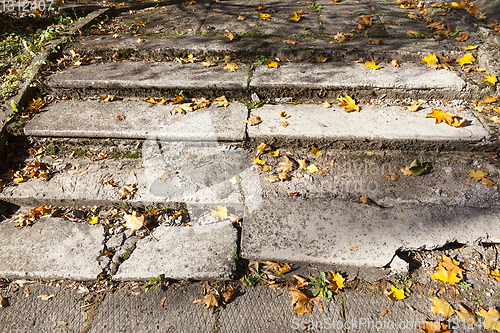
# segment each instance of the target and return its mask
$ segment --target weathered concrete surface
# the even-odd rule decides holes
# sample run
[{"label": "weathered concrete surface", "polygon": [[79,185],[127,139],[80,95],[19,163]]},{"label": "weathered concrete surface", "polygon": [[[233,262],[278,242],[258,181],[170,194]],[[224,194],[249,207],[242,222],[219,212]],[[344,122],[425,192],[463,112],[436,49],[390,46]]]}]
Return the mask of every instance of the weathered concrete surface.
[{"label": "weathered concrete surface", "polygon": [[[81,308],[85,303],[81,294],[64,286],[50,286],[38,284],[33,284],[25,280],[21,282],[21,288],[15,293],[6,293],[2,296],[8,298],[9,306],[0,309],[0,332],[7,332],[23,333],[34,332],[80,332],[84,324],[82,312],[88,311],[90,308],[83,309]],[[47,301],[37,297],[40,295],[53,295],[57,295]],[[59,321],[67,323],[67,325],[58,324]],[[25,295],[24,288],[28,291],[29,295]]]},{"label": "weathered concrete surface", "polygon": [[102,272],[96,259],[103,249],[104,233],[102,226],[98,225],[93,226],[85,223],[75,223],[59,218],[40,218],[33,226],[20,229],[15,229],[15,223],[8,224],[0,223],[2,251],[0,253],[0,276],[7,278],[72,279],[79,280],[93,280]]},{"label": "weathered concrete surface", "polygon": [[70,68],[54,75],[49,79],[48,84],[53,93],[60,94],[92,96],[96,93],[106,93],[122,95],[127,94],[139,97],[155,94],[162,96],[172,97],[181,90],[202,94],[213,94],[219,96],[224,94],[229,98],[231,93],[239,93],[247,87],[247,65],[240,64],[241,69],[234,72],[224,68],[223,64],[213,67],[204,67],[201,63],[183,64],[172,62],[157,62],[153,63],[137,62],[122,62],[120,63],[108,63],[84,66]]},{"label": "weathered concrete surface", "polygon": [[[377,96],[385,96],[389,98],[401,98],[412,97],[416,99],[435,98],[460,99],[470,97],[466,83],[456,74],[450,71],[442,70],[435,71],[427,69],[424,65],[420,65],[409,63],[403,64],[399,67],[384,63],[382,68],[375,70],[366,67],[361,63],[354,64],[338,63],[289,63],[283,62],[277,69],[269,68],[265,65],[257,66],[250,81],[250,88],[267,97],[278,97],[290,95],[303,99],[315,97],[337,97],[339,92],[348,92],[351,96],[368,100]],[[320,95],[316,95],[317,91],[321,91]]]},{"label": "weathered concrete surface", "polygon": [[[236,142],[245,140],[245,123],[248,113],[247,108],[241,104],[232,103],[227,107],[219,107],[215,105],[193,112],[189,112],[184,115],[172,111],[175,105],[157,105],[150,107],[148,103],[141,101],[119,101],[104,103],[97,101],[67,101],[53,104],[46,111],[36,115],[27,125],[24,130],[27,136],[72,137],[121,138],[145,139],[155,137],[160,140],[177,141],[198,141],[211,140]],[[125,118],[120,121],[119,116]]]},{"label": "weathered concrete surface", "polygon": [[[456,128],[443,123],[435,125],[435,118],[426,118],[426,114],[431,113],[433,108],[428,107],[413,113],[396,106],[385,107],[370,105],[360,105],[360,112],[352,112],[348,113],[336,104],[327,110],[319,105],[302,104],[300,105],[266,105],[260,108],[251,110],[251,116],[259,116],[263,121],[257,126],[248,126],[248,136],[250,140],[260,141],[269,140],[275,138],[280,141],[293,140],[300,140],[314,142],[343,141],[362,142],[373,141],[384,142],[391,144],[395,141],[413,141],[423,146],[445,143],[449,146],[485,145],[489,143],[491,136],[478,119],[469,111],[458,111],[464,108],[459,106],[444,109],[454,112],[459,116],[467,119],[466,125],[462,128]],[[280,112],[286,112],[291,118],[284,119],[280,117]],[[285,127],[278,125],[281,121],[290,124]]]},{"label": "weathered concrete surface", "polygon": [[[170,205],[174,207],[177,203],[210,204],[214,210],[217,203],[236,208],[243,204],[239,185],[236,181],[233,185],[232,179],[237,175],[242,178],[252,177],[254,172],[250,168],[250,157],[240,148],[235,149],[229,146],[219,146],[216,141],[202,144],[194,143],[157,141],[154,137],[143,142],[143,153],[141,159],[96,160],[92,161],[85,159],[66,159],[55,166],[57,171],[49,181],[34,179],[21,183],[15,188],[2,191],[0,197],[4,200],[20,205],[52,204],[63,205],[108,205],[121,202],[117,189],[126,184],[136,184],[137,191],[130,199],[124,199],[128,204],[143,206],[160,204],[165,207]],[[118,187],[104,185],[103,181],[114,179]],[[247,187],[250,191],[258,193],[258,189]],[[47,163],[54,164],[53,160],[47,159]]]},{"label": "weathered concrete surface", "polygon": [[92,322],[89,333],[118,332],[180,332],[184,333],[199,332],[213,332],[216,322],[217,315],[210,311],[206,311],[204,306],[192,302],[197,299],[203,299],[203,289],[198,286],[174,289],[169,287],[166,291],[159,287],[155,292],[143,292],[138,295],[126,294],[122,291],[107,294]]},{"label": "weathered concrete surface", "polygon": [[496,209],[417,204],[402,204],[398,207],[386,208],[332,199],[319,198],[304,199],[297,196],[287,198],[265,198],[259,209],[247,214],[242,228],[241,257],[266,260],[308,262],[382,267],[390,262],[397,250],[435,248],[450,242],[473,243],[479,241],[500,242],[500,210]]},{"label": "weathered concrete surface", "polygon": [[[300,332],[304,329],[303,325],[307,322],[328,320],[337,322],[342,320],[340,307],[336,296],[332,302],[322,299],[321,301],[323,313],[319,308],[318,303],[314,303],[312,314],[305,314],[304,316],[294,315],[294,311],[292,305],[292,298],[289,292],[284,289],[275,289],[267,288],[249,287],[239,289],[236,297],[226,307],[220,314],[219,322],[221,327],[220,332],[243,332],[247,333],[258,332]],[[339,332],[342,330],[312,330],[323,332]]]},{"label": "weathered concrete surface", "polygon": [[167,278],[182,280],[187,278],[201,280],[216,280],[229,279],[235,271],[235,260],[232,250],[237,248],[237,231],[229,221],[209,225],[188,227],[183,228],[160,226],[154,230],[153,235],[155,239],[148,237],[139,241],[134,251],[128,259],[122,263],[113,279],[118,280],[148,280],[159,275],[163,275]]}]

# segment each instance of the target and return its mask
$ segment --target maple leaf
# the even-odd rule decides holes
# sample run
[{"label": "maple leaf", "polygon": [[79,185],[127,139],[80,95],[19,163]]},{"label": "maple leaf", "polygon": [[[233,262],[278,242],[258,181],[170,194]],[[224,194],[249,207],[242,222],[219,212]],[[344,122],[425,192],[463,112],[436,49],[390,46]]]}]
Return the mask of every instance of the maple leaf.
[{"label": "maple leaf", "polygon": [[280,180],[283,181],[288,181],[290,179],[290,175],[286,172],[281,172],[280,174],[279,172],[279,176],[278,174]]},{"label": "maple leaf", "polygon": [[297,161],[299,164],[299,169],[307,170],[305,169],[307,169],[307,165],[305,159],[297,159]]},{"label": "maple leaf", "polygon": [[246,19],[246,17],[241,15],[238,15],[237,20],[240,20],[241,21]]},{"label": "maple leaf", "polygon": [[456,312],[446,300],[435,297],[430,299],[433,303],[430,312],[434,314],[439,314],[439,313],[443,315],[446,320]]},{"label": "maple leaf", "polygon": [[488,171],[483,169],[477,169],[476,171],[472,170],[469,170],[469,174],[467,177],[473,178],[479,181],[484,177],[485,177],[488,175]]},{"label": "maple leaf", "polygon": [[490,84],[494,86],[498,81],[496,75],[497,74],[490,76],[486,76],[485,80],[483,81],[488,82],[490,83]]},{"label": "maple leaf", "polygon": [[224,220],[228,218],[227,212],[227,208],[228,207],[224,206],[217,205],[217,210],[212,210],[211,215],[219,218],[220,220]]},{"label": "maple leaf", "polygon": [[295,314],[304,315],[304,313],[312,313],[313,305],[310,299],[304,294],[297,289],[295,288],[290,288],[289,292],[292,296],[292,305],[294,308],[294,312]]},{"label": "maple leaf", "polygon": [[478,45],[474,46],[472,45],[468,45],[470,46],[463,47],[462,49],[467,51],[468,50],[473,50],[478,48]]},{"label": "maple leaf", "polygon": [[254,126],[261,123],[262,121],[260,117],[256,116],[250,118],[249,119],[244,121],[246,123],[250,125],[250,126]]},{"label": "maple leaf", "polygon": [[307,171],[308,169],[310,174],[317,172],[318,171],[319,171],[318,167],[316,165],[312,164],[311,164],[307,167]]},{"label": "maple leaf", "polygon": [[326,108],[330,108],[332,105],[327,101],[323,102],[323,104],[322,102],[321,107]]},{"label": "maple leaf", "polygon": [[349,36],[348,34],[341,32],[337,33],[334,37],[334,39],[338,41],[339,43],[343,43],[343,42],[347,41],[347,40]]},{"label": "maple leaf", "polygon": [[176,95],[173,101],[172,100],[173,104],[177,104],[183,101],[184,99],[184,97],[177,95]]},{"label": "maple leaf", "polygon": [[342,107],[346,109],[346,112],[358,111],[359,113],[359,105],[358,107],[355,103],[355,100],[353,99],[348,95],[347,95],[343,97],[338,97],[340,107]]},{"label": "maple leaf", "polygon": [[229,103],[225,96],[223,96],[216,98],[214,101],[214,103],[216,103],[218,107],[227,107]]},{"label": "maple leaf", "polygon": [[204,304],[206,307],[207,311],[208,311],[213,307],[219,308],[219,304],[220,296],[211,294],[209,295],[205,295],[203,301],[201,300],[196,300],[192,302],[195,303]]},{"label": "maple leaf", "polygon": [[321,156],[322,155],[322,151],[319,150],[313,146],[311,149],[311,154],[318,156]]},{"label": "maple leaf", "polygon": [[458,303],[459,308],[460,310],[456,312],[462,323],[466,325],[476,324],[477,320],[476,321],[476,316],[469,311],[460,303]]},{"label": "maple leaf", "polygon": [[285,112],[281,112],[280,114],[280,118],[281,117],[286,119],[291,117]]},{"label": "maple leaf", "polygon": [[322,56],[321,54],[320,56],[316,57],[316,62],[321,62],[319,63],[326,62],[327,58]]},{"label": "maple leaf", "polygon": [[298,22],[300,19],[300,14],[297,13],[299,12],[293,12],[293,15],[287,19],[289,19],[289,21],[294,22]]},{"label": "maple leaf", "polygon": [[294,285],[298,287],[299,288],[307,287],[308,285],[308,283],[306,279],[301,277],[297,275],[293,275],[294,279],[292,283]]},{"label": "maple leaf", "polygon": [[438,59],[436,55],[432,53],[428,53],[430,54],[426,57],[422,58],[423,61],[427,63],[437,63],[438,61]]},{"label": "maple leaf", "polygon": [[217,65],[218,64],[214,61],[206,60],[207,61],[203,61],[202,64],[205,67],[212,67]]},{"label": "maple leaf", "polygon": [[468,33],[463,33],[460,37],[456,37],[455,40],[462,42],[463,42],[467,40],[469,36],[468,37]]},{"label": "maple leaf", "polygon": [[447,255],[443,255],[438,257],[443,261],[439,263],[439,265],[444,267],[446,270],[456,274],[461,278],[463,278],[462,274],[463,270],[459,267],[460,263],[460,262],[451,257],[445,256]]},{"label": "maple leaf", "polygon": [[391,181],[398,181],[400,177],[400,176],[393,172],[390,176]]},{"label": "maple leaf", "polygon": [[120,200],[122,200],[126,198],[130,200],[137,190],[135,186],[135,184],[127,184],[125,185],[116,191],[122,196],[120,196]]},{"label": "maple leaf", "polygon": [[487,276],[490,278],[500,282],[500,272],[498,268],[494,270],[490,267],[488,265],[487,270]]},{"label": "maple leaf", "polygon": [[252,158],[252,164],[262,165],[266,163],[266,161],[260,159],[258,155],[257,155]]},{"label": "maple leaf", "polygon": [[270,20],[271,18],[271,14],[266,14],[260,13],[260,19],[263,20]]},{"label": "maple leaf", "polygon": [[406,298],[405,291],[404,293],[404,288],[398,289],[393,285],[391,285],[391,291],[385,290],[384,289],[384,294],[392,301],[394,302],[398,300],[402,300],[402,299]]},{"label": "maple leaf", "polygon": [[489,330],[495,330],[499,332],[500,332],[500,321],[499,323],[500,314],[497,310],[491,307],[489,307],[488,311],[481,309],[475,313],[485,319],[483,323],[484,327]]},{"label": "maple leaf", "polygon": [[269,68],[277,68],[279,67],[279,63],[275,61],[271,60],[270,60],[266,62],[266,64],[268,67]]},{"label": "maple leaf", "polygon": [[432,113],[427,114],[425,118],[435,118],[436,120],[436,124],[438,124],[442,122],[443,121],[448,124],[454,123],[453,122],[453,118],[457,116],[453,113],[449,111],[444,112],[441,110],[436,109],[432,109]]},{"label": "maple leaf", "polygon": [[89,217],[87,220],[87,222],[93,225],[97,224],[99,222],[99,218],[96,216],[91,216],[93,217]]},{"label": "maple leaf", "polygon": [[236,40],[237,40],[239,39],[238,35],[234,34],[236,33],[230,32],[226,32],[228,33],[224,33],[224,36],[228,37],[231,41]]},{"label": "maple leaf", "polygon": [[372,26],[372,23],[373,15],[363,15],[356,18],[358,19],[357,24],[358,22],[358,28],[359,30],[363,30],[367,28]]},{"label": "maple leaf", "polygon": [[495,102],[499,99],[500,95],[496,95],[498,96],[494,96],[492,97],[486,96],[485,101],[484,99],[484,103],[491,103]]},{"label": "maple leaf", "polygon": [[451,333],[451,330],[448,330],[448,326],[445,324],[438,321],[434,322],[424,320],[423,323],[424,323],[423,328],[421,324],[417,327],[425,333]]},{"label": "maple leaf", "polygon": [[142,215],[139,216],[137,212],[135,211],[134,210],[132,214],[127,214],[122,218],[127,222],[122,225],[132,232],[134,232],[142,228],[146,224],[145,221],[145,217],[146,216]]},{"label": "maple leaf", "polygon": [[264,267],[269,270],[273,270],[277,273],[280,274],[284,274],[290,271],[291,269],[290,265],[287,263],[281,264],[283,263],[278,262],[266,261],[263,263],[267,266]]},{"label": "maple leaf", "polygon": [[262,142],[262,144],[261,142],[257,148],[257,151],[256,156],[260,155],[267,147],[267,144],[266,144]]},{"label": "maple leaf", "polygon": [[288,122],[279,122],[278,126],[281,126],[285,128],[290,125]]},{"label": "maple leaf", "polygon": [[400,65],[397,60],[396,61],[395,59],[391,61],[391,64],[395,67],[400,67]]},{"label": "maple leaf", "polygon": [[328,281],[329,283],[329,287],[332,292],[336,292],[339,290],[344,288],[345,287],[343,283],[344,283],[345,280],[340,273],[334,273],[331,271],[329,271],[329,277]]},{"label": "maple leaf", "polygon": [[457,274],[450,271],[446,270],[446,268],[440,265],[438,273],[430,273],[432,279],[452,284],[453,285],[457,283],[462,280]]},{"label": "maple leaf", "polygon": [[467,53],[461,58],[457,59],[458,64],[461,66],[465,65],[466,64],[471,64],[476,60],[472,55],[472,53]]},{"label": "maple leaf", "polygon": [[273,183],[279,180],[279,177],[275,175],[270,175],[266,177],[264,177],[264,180],[266,180],[272,183]]},{"label": "maple leaf", "polygon": [[223,297],[225,303],[228,303],[232,298],[236,291],[236,289],[232,286],[230,286],[228,290],[222,293],[222,297]]},{"label": "maple leaf", "polygon": [[274,157],[278,157],[280,153],[280,151],[278,150],[274,151],[270,151],[269,154]]},{"label": "maple leaf", "polygon": [[263,167],[263,171],[266,172],[271,172],[272,170],[272,166],[267,165]]},{"label": "maple leaf", "polygon": [[376,70],[382,68],[382,66],[380,65],[376,65],[375,61],[366,61],[364,65],[362,66]]},{"label": "maple leaf", "polygon": [[481,184],[485,185],[489,187],[491,187],[496,183],[494,182],[490,179],[486,177],[483,177],[481,180]]},{"label": "maple leaf", "polygon": [[223,69],[230,69],[231,72],[235,72],[236,70],[240,69],[240,66],[235,63],[226,63]]},{"label": "maple leaf", "polygon": [[28,110],[37,111],[41,109],[45,104],[41,98],[37,98],[39,99],[34,99],[29,103]]},{"label": "maple leaf", "polygon": [[278,169],[279,172],[291,172],[293,169],[294,161],[290,160],[287,155],[286,157],[285,155],[285,161],[279,163],[280,167]]},{"label": "maple leaf", "polygon": [[411,112],[415,112],[420,108],[420,104],[416,101],[412,101],[410,106],[407,106],[407,109]]},{"label": "maple leaf", "polygon": [[194,110],[196,110],[207,107],[210,105],[210,101],[207,99],[203,97],[204,98],[196,99],[198,98],[193,98],[193,103],[194,105],[192,106]]},{"label": "maple leaf", "polygon": [[360,201],[365,204],[367,204],[367,205],[371,203],[371,200],[369,198],[365,197],[360,197]]}]

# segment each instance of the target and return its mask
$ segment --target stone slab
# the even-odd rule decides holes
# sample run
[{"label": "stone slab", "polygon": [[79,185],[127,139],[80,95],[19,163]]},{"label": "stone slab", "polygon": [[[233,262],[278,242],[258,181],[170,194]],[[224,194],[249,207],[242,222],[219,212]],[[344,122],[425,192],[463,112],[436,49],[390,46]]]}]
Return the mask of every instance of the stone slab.
[{"label": "stone slab", "polygon": [[421,99],[427,95],[431,98],[463,98],[468,85],[456,74],[450,71],[442,70],[437,71],[428,69],[422,65],[407,63],[397,68],[388,64],[383,64],[382,68],[375,70],[366,67],[361,63],[350,64],[342,63],[283,63],[277,69],[269,68],[265,65],[257,66],[250,81],[250,88],[264,93],[266,97],[271,93],[277,93],[288,90],[295,91],[295,95],[308,97],[306,93],[311,90],[333,91],[337,93],[343,91],[352,92],[356,94],[365,98],[384,95],[389,98],[406,97],[413,94],[416,98]]},{"label": "stone slab", "polygon": [[[144,206],[155,205],[170,206],[174,207],[180,203],[205,204],[216,210],[215,204],[230,206],[236,209],[244,204],[239,185],[230,182],[236,174],[243,179],[250,177],[255,173],[250,166],[250,158],[241,148],[237,149],[225,146],[218,146],[216,142],[205,147],[193,144],[159,141],[152,137],[143,143],[142,159],[99,160],[91,162],[87,159],[68,159],[55,166],[57,171],[49,181],[34,179],[21,183],[17,187],[2,191],[0,196],[3,200],[20,205],[54,204],[59,205],[109,205],[122,203],[116,189],[126,184],[136,184],[137,192],[129,199],[123,199],[126,204]],[[103,181],[113,179],[117,187],[103,185]],[[258,193],[258,189],[246,187],[250,190]]]},{"label": "stone slab", "polygon": [[[175,105],[156,105],[150,108],[149,103],[141,101],[117,101],[104,103],[92,100],[87,101],[68,101],[56,103],[49,106],[47,110],[36,115],[24,129],[27,136],[71,137],[112,138],[123,138],[144,139],[155,137],[161,140],[176,141],[194,141],[215,140],[223,142],[240,142],[245,140],[245,123],[248,113],[247,108],[241,104],[232,103],[227,107],[216,107],[216,105],[201,109],[195,112],[189,112],[184,115],[172,112]],[[125,119],[120,120],[119,115]]]},{"label": "stone slab", "polygon": [[96,278],[102,271],[96,259],[103,249],[104,237],[104,231],[101,225],[92,226],[85,223],[75,223],[59,218],[41,218],[32,226],[20,229],[15,229],[15,223],[0,223],[2,250],[0,254],[0,275],[4,278],[60,279],[91,280]]},{"label": "stone slab", "polygon": [[308,262],[378,267],[382,267],[390,263],[397,250],[430,249],[442,246],[449,242],[474,243],[479,241],[494,242],[500,241],[500,210],[496,209],[418,204],[402,204],[397,207],[385,208],[333,199],[289,197],[290,198],[265,198],[258,209],[246,215],[242,230],[241,257],[262,260]]},{"label": "stone slab", "polygon": [[[315,104],[301,104],[297,105],[268,105],[251,110],[251,117],[258,116],[263,120],[258,126],[248,126],[248,136],[250,140],[267,140],[274,138],[281,140],[302,140],[315,142],[344,140],[348,141],[413,141],[420,142],[424,145],[444,142],[457,143],[473,143],[488,142],[491,138],[490,134],[470,110],[458,111],[465,108],[459,106],[443,109],[454,112],[458,115],[467,119],[467,123],[464,127],[456,128],[443,123],[435,124],[435,118],[426,118],[426,114],[433,112],[431,107],[424,108],[416,112],[410,112],[397,106],[384,106],[366,105],[360,104],[360,112],[348,112],[336,104],[327,109]],[[291,117],[286,119],[280,117],[280,112],[285,112]],[[289,125],[285,127],[277,125],[286,121]],[[337,104],[337,100],[331,102]]]},{"label": "stone slab", "polygon": [[152,92],[168,96],[183,90],[195,91],[203,94],[212,91],[222,92],[227,91],[240,91],[246,89],[248,76],[246,65],[240,64],[241,69],[234,72],[224,68],[223,64],[213,67],[205,67],[200,63],[182,64],[175,62],[123,62],[119,63],[108,63],[68,68],[64,71],[53,75],[48,82],[49,87],[55,92],[69,90],[79,90],[92,96],[94,91],[112,92],[142,96]]},{"label": "stone slab", "polygon": [[199,280],[219,280],[231,278],[236,268],[234,256],[232,250],[237,250],[237,231],[229,221],[209,225],[188,227],[183,228],[160,226],[154,230],[153,235],[155,239],[147,238],[139,240],[129,259],[122,263],[113,279],[118,280],[148,280],[159,275],[169,278],[183,280],[187,278]]}]

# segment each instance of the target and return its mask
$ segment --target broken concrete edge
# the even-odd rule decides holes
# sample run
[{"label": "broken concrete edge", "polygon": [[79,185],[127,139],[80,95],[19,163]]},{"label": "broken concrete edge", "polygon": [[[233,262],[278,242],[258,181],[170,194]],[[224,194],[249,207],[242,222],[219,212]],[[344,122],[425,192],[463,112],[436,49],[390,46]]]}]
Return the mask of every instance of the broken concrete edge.
[{"label": "broken concrete edge", "polygon": [[16,95],[11,98],[1,107],[0,114],[0,119],[2,128],[0,132],[0,157],[3,153],[8,134],[6,128],[7,123],[12,119],[13,114],[11,105],[12,101],[16,104],[19,109],[23,109],[27,105],[29,100],[33,95],[35,90],[32,83],[36,76],[41,73],[46,63],[54,52],[59,51],[61,47],[69,41],[69,37],[73,36],[79,29],[84,29],[90,26],[93,22],[109,12],[111,8],[106,8],[104,9],[100,9],[90,14],[60,34],[61,37],[48,43],[42,52],[35,57],[28,68],[29,73],[24,83],[20,86]]}]

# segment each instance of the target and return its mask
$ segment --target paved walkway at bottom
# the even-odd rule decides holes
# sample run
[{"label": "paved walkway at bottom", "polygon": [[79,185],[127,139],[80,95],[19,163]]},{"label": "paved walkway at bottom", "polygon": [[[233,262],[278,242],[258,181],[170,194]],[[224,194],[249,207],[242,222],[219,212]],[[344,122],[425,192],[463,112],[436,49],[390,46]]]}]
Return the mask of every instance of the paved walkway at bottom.
[{"label": "paved walkway at bottom", "polygon": [[[207,311],[204,306],[193,302],[198,299],[203,299],[204,294],[202,284],[196,284],[177,288],[169,287],[151,292],[138,292],[139,288],[134,289],[129,286],[113,292],[107,291],[96,293],[93,301],[88,301],[88,294],[72,284],[57,287],[54,281],[52,286],[37,283],[23,285],[14,292],[1,291],[2,296],[8,297],[10,305],[0,309],[0,332],[190,332],[372,332],[376,331],[393,332],[422,332],[409,327],[424,320],[438,320],[442,316],[429,313],[432,303],[427,295],[414,293],[405,299],[393,303],[378,290],[370,289],[360,283],[357,289],[339,293],[332,301],[322,300],[321,307],[315,302],[312,313],[302,316],[294,314],[291,294],[284,288],[240,287],[232,301],[217,311]],[[481,332],[482,328],[467,329],[455,325],[453,332]],[[55,295],[48,300],[42,300],[39,295]],[[387,310],[386,315],[379,315]]]}]

